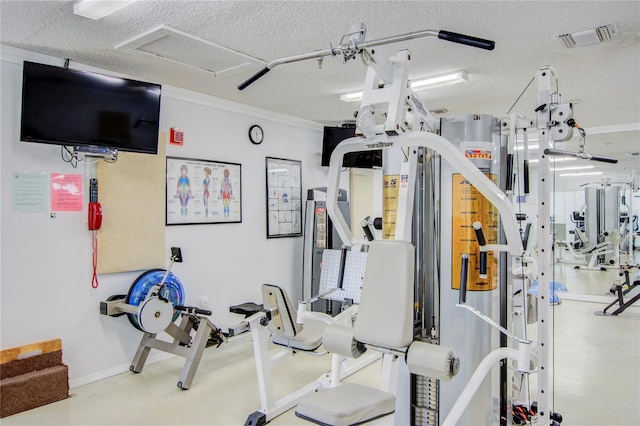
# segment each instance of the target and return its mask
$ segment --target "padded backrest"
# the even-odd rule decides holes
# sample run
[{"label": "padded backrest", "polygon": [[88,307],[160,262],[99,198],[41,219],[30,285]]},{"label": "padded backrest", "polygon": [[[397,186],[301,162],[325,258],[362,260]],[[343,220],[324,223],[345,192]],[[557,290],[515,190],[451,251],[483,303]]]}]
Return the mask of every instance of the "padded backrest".
[{"label": "padded backrest", "polygon": [[302,329],[300,325],[296,323],[297,311],[284,290],[278,286],[271,284],[262,284],[262,297],[264,308],[268,310],[272,310],[272,318],[268,325],[269,331],[273,334],[279,334],[291,338],[295,337]]},{"label": "padded backrest", "polygon": [[582,244],[587,244],[589,241],[584,232],[577,228],[575,228],[575,232]]},{"label": "padded backrest", "polygon": [[354,329],[354,336],[358,341],[380,347],[398,349],[404,348],[410,345],[413,339],[414,273],[414,248],[412,244],[406,241],[386,240],[376,240],[371,242],[368,254],[360,303]]}]

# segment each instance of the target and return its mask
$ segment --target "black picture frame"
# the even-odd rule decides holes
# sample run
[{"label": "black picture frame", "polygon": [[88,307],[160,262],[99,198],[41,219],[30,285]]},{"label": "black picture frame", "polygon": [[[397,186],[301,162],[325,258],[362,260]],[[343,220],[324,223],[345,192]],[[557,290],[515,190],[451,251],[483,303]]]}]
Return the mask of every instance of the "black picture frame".
[{"label": "black picture frame", "polygon": [[265,163],[266,175],[266,186],[267,238],[297,237],[302,236],[303,223],[302,208],[302,161],[271,157],[266,157]]},{"label": "black picture frame", "polygon": [[241,164],[190,158],[166,157],[166,225],[216,224],[221,223],[242,223],[242,199]]}]

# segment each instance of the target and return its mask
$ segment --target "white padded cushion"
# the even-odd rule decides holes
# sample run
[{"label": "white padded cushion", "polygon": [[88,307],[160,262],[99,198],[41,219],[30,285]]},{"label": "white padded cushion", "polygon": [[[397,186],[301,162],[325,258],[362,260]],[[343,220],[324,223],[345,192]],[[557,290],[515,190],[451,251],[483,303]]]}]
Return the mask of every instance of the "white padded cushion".
[{"label": "white padded cushion", "polygon": [[393,394],[353,383],[345,383],[336,387],[321,390],[303,397],[298,403],[296,411],[296,416],[324,425],[344,426],[358,424],[393,413],[395,409],[395,398]]},{"label": "white padded cushion", "polygon": [[322,336],[327,324],[321,321],[307,320],[304,325],[301,331],[296,334],[295,337],[289,337],[283,334],[272,333],[271,338],[272,342],[276,344],[304,351],[312,351],[318,348],[322,343]]},{"label": "white padded cushion", "polygon": [[412,244],[406,241],[386,240],[376,240],[371,242],[367,258],[363,287],[357,318],[355,324],[354,336],[358,341],[376,346],[387,348],[401,349],[409,346],[413,339],[413,322],[414,248]]},{"label": "white padded cushion", "polygon": [[264,308],[269,309],[277,308],[277,315],[269,322],[268,327],[269,331],[274,335],[280,335],[284,338],[293,338],[302,331],[302,327],[295,322],[297,317],[297,311],[285,291],[277,285],[269,284],[262,284],[262,296]]},{"label": "white padded cushion", "polygon": [[329,352],[351,358],[359,358],[362,354],[358,348],[357,342],[354,338],[353,327],[337,324],[330,324],[325,329],[322,336],[322,341],[325,349]]}]

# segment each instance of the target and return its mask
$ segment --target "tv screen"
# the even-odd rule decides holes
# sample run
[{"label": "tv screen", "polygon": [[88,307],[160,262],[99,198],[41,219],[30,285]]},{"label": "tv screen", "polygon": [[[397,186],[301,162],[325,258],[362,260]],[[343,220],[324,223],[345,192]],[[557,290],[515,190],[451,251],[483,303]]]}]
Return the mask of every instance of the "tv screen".
[{"label": "tv screen", "polygon": [[21,141],[76,146],[96,146],[114,148],[119,150],[153,154],[157,153],[161,88],[160,85],[83,71],[69,69],[24,61],[23,74],[21,132]]},{"label": "tv screen", "polygon": [[[330,158],[332,153],[338,144],[344,140],[356,136],[356,131],[355,127],[331,127],[325,126],[323,134],[323,144],[321,166],[329,166]],[[372,150],[370,151],[362,151],[347,153],[343,158],[342,167],[349,168],[365,168],[382,167],[382,150]]]}]

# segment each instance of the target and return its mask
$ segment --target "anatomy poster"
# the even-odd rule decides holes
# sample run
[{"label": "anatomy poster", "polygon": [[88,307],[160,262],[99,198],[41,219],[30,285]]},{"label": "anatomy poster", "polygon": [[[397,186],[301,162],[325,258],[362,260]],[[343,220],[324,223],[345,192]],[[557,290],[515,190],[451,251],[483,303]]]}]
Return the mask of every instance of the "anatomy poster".
[{"label": "anatomy poster", "polygon": [[203,160],[167,157],[166,178],[166,225],[224,223],[237,223],[242,221],[241,198],[241,164],[218,162]]},{"label": "anatomy poster", "polygon": [[302,236],[301,171],[301,161],[266,157],[267,198],[267,238]]}]

